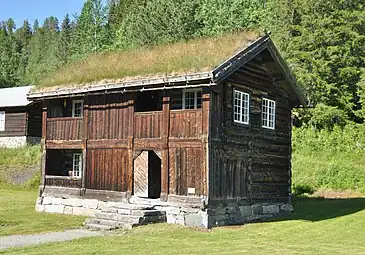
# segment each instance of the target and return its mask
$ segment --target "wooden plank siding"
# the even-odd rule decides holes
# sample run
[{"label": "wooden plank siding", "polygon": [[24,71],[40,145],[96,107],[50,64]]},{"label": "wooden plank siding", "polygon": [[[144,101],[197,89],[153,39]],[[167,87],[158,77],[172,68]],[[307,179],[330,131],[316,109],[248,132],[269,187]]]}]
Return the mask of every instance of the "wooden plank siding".
[{"label": "wooden plank siding", "polygon": [[[203,109],[175,110],[170,110],[170,96],[177,93],[166,91],[163,96],[163,111],[135,112],[135,93],[99,95],[95,96],[91,95],[84,97],[84,118],[47,118],[47,148],[55,150],[60,149],[85,149],[85,167],[86,175],[82,183],[86,189],[119,191],[133,194],[134,154],[139,151],[159,151],[161,160],[161,198],[166,199],[167,194],[188,195],[189,188],[195,188],[195,194],[189,194],[193,196],[205,195],[207,191],[206,182],[207,172],[205,162],[206,158],[205,153],[208,133],[209,105],[209,91],[203,93],[208,94],[207,102],[202,102],[207,111],[205,123],[203,119]],[[81,132],[75,137],[75,127]],[[48,103],[52,108],[52,99]],[[77,120],[77,125],[71,123]],[[81,141],[72,141],[76,138]]]},{"label": "wooden plank siding", "polygon": [[0,111],[5,111],[5,131],[0,131],[0,137],[24,136],[27,134],[27,109],[24,107],[14,107],[12,108],[0,108]]},{"label": "wooden plank siding", "polygon": [[59,117],[61,118],[51,118],[47,119],[47,140],[63,140],[67,141],[74,140],[81,140],[83,136],[83,119],[81,118],[63,117]]},{"label": "wooden plank siding", "polygon": [[61,178],[58,176],[46,176],[45,181],[45,185],[50,186],[66,187],[71,188],[80,188],[81,186],[81,179],[77,179],[69,178],[65,177]]},{"label": "wooden plank siding", "polygon": [[89,149],[87,152],[87,167],[86,180],[85,185],[87,189],[104,190],[119,191],[123,192],[127,191],[128,181],[129,178],[128,173],[128,151],[125,149]]},{"label": "wooden plank siding", "polygon": [[162,134],[163,118],[163,112],[161,111],[158,111],[154,112],[149,112],[135,113],[134,116],[134,121],[136,129],[134,129],[134,137],[137,138],[160,138]]},{"label": "wooden plank siding", "polygon": [[174,110],[170,112],[170,132],[169,136],[176,138],[200,138],[202,134],[202,109],[195,109],[193,110]]},{"label": "wooden plank siding", "polygon": [[203,164],[204,157],[202,148],[177,147],[173,148],[170,148],[169,153],[170,168],[169,171],[169,181],[170,179],[169,188],[170,186],[169,194],[184,195],[188,195],[188,188],[194,188],[196,196],[204,195],[204,180],[206,172],[204,171]]},{"label": "wooden plank siding", "polygon": [[118,94],[106,95],[98,96],[89,96],[89,123],[88,140],[114,140],[127,139],[129,133],[130,125],[130,121],[129,117],[130,113],[129,103],[129,99],[128,95]]},{"label": "wooden plank siding", "polygon": [[[291,111],[287,94],[280,84],[275,82],[273,77],[277,70],[271,70],[267,67],[271,65],[266,55],[257,57],[246,65],[235,72],[213,93],[213,101],[211,117],[211,124],[212,140],[209,154],[210,170],[209,195],[212,200],[221,201],[232,199],[244,199],[249,202],[262,201],[281,201],[285,202],[289,199],[290,185],[290,161],[291,139],[290,135]],[[233,88],[250,94],[249,126],[233,122]],[[262,97],[271,99],[276,101],[276,113],[275,130],[263,128],[261,120]],[[222,121],[216,120],[218,112],[222,112],[221,117]]]}]

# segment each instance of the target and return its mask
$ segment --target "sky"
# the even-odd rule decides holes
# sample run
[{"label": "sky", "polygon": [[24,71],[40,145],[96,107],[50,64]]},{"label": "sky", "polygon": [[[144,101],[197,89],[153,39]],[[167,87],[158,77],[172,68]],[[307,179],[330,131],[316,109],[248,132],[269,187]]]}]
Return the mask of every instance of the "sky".
[{"label": "sky", "polygon": [[61,23],[64,17],[67,13],[71,14],[76,13],[80,13],[85,0],[0,0],[0,21],[4,21],[12,17],[15,22],[17,28],[21,27],[26,18],[32,26],[35,19],[38,19],[40,25],[42,25],[46,17],[53,16],[57,17],[60,23]]}]

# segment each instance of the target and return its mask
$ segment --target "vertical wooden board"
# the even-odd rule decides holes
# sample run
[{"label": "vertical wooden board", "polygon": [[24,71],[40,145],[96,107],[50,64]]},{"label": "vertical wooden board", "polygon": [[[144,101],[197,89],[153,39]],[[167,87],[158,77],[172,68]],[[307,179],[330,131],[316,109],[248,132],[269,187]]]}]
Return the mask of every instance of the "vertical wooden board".
[{"label": "vertical wooden board", "polygon": [[181,194],[181,171],[182,173],[181,164],[181,156],[182,158],[181,152],[181,148],[176,148],[176,168],[175,166],[176,174],[176,194],[179,195]]},{"label": "vertical wooden board", "polygon": [[170,148],[169,151],[169,194],[176,194],[176,148]]},{"label": "vertical wooden board", "polygon": [[148,197],[148,153],[147,151],[143,151],[134,161],[134,195],[142,197]]}]

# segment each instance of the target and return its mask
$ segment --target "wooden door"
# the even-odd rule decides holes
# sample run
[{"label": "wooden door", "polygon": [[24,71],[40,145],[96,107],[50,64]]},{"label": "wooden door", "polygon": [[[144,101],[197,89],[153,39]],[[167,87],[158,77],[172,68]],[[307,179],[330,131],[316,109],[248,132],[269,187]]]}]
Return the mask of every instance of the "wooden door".
[{"label": "wooden door", "polygon": [[134,161],[134,194],[135,196],[144,197],[148,197],[148,151],[143,151]]}]

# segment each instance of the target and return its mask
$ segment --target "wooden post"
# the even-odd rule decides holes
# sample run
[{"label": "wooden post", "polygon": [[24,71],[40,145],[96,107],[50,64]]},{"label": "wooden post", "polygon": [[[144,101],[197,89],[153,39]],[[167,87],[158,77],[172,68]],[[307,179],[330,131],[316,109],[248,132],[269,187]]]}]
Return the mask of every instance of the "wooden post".
[{"label": "wooden post", "polygon": [[82,179],[82,183],[80,195],[84,195],[86,192],[86,186],[85,184],[87,176],[87,146],[88,136],[89,116],[89,99],[87,95],[84,102],[83,113],[82,138],[83,157],[82,168],[83,172]]},{"label": "wooden post", "polygon": [[134,159],[133,159],[134,139],[134,95],[130,93],[129,97],[130,97],[128,101],[129,115],[129,124],[128,129],[129,127],[128,134],[128,176],[127,193],[127,197],[131,196],[133,192],[133,163]]},{"label": "wooden post", "polygon": [[48,101],[43,101],[42,116],[42,131],[41,148],[42,152],[41,165],[41,185],[42,189],[43,189],[45,185],[46,167],[47,150],[46,149],[47,129],[47,117],[48,105]]},{"label": "wooden post", "polygon": [[164,90],[163,103],[163,116],[162,137],[163,142],[162,155],[162,159],[161,164],[162,162],[161,173],[161,193],[160,197],[162,201],[167,201],[168,192],[169,188],[169,148],[168,141],[169,137],[170,117],[170,96],[167,96],[166,90],[165,92]]},{"label": "wooden post", "polygon": [[204,183],[203,188],[204,186],[203,192],[205,196],[208,196],[208,192],[209,168],[209,144],[208,140],[209,134],[209,122],[210,108],[209,110],[210,104],[210,92],[208,88],[204,88],[203,90],[202,99],[202,142],[203,156],[204,154],[203,161],[203,167],[205,174],[202,176],[204,176],[203,183]]}]

